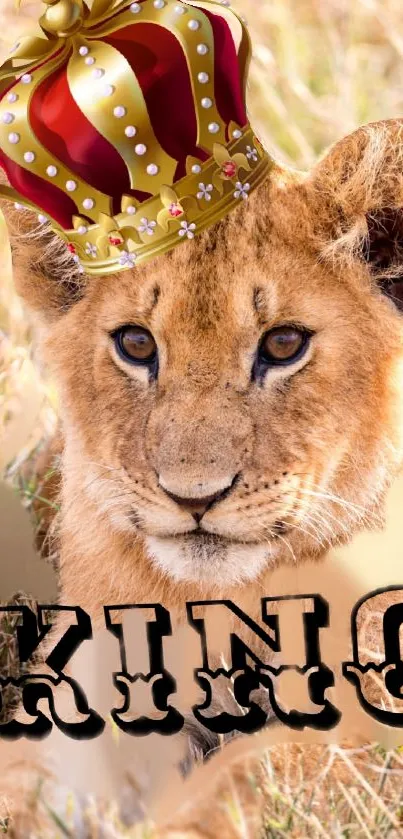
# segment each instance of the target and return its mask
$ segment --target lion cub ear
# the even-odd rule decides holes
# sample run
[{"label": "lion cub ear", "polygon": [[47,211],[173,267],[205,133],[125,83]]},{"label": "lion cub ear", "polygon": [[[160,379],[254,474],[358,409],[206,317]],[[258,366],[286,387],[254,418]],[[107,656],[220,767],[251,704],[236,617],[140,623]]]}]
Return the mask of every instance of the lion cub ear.
[{"label": "lion cub ear", "polygon": [[19,210],[8,202],[2,202],[1,209],[5,218],[11,247],[13,278],[17,293],[34,313],[40,316],[41,320],[45,322],[54,321],[71,308],[84,294],[86,281],[84,275],[80,274],[78,266],[63,242],[51,231],[48,225],[42,225],[33,219],[32,213]]},{"label": "lion cub ear", "polygon": [[358,259],[369,267],[372,277],[382,291],[403,311],[403,121],[391,120],[365,126],[337,143],[314,169],[307,182],[313,191],[318,220],[316,234],[321,241],[322,255],[338,260],[351,262]]},{"label": "lion cub ear", "polygon": [[399,209],[384,208],[369,215],[367,219],[368,233],[364,250],[364,257],[371,269],[373,275],[383,293],[390,298],[399,310],[403,312],[403,208]]}]

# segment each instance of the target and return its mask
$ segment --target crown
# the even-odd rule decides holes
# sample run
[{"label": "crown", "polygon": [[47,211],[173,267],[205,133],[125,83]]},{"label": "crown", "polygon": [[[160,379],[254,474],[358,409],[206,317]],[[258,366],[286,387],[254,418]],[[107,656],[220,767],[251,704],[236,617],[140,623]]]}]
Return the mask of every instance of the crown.
[{"label": "crown", "polygon": [[237,206],[266,178],[273,162],[253,132],[246,115],[245,91],[251,48],[245,22],[223,2],[183,0],[94,0],[91,9],[81,0],[43,0],[47,7],[39,21],[44,37],[27,37],[17,43],[0,69],[0,163],[11,186],[0,187],[0,196],[37,213],[40,223],[48,222],[73,254],[81,272],[106,275],[129,268],[165,252],[203,231]]}]

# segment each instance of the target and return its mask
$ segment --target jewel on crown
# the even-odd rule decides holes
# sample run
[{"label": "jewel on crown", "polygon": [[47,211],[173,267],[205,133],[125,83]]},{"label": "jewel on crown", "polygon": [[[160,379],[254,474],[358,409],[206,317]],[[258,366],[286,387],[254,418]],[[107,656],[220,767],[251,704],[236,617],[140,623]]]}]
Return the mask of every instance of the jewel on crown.
[{"label": "jewel on crown", "polygon": [[266,178],[272,163],[248,122],[245,105],[245,90],[251,43],[244,23],[226,4],[215,0],[138,0],[93,0],[91,8],[82,0],[44,0],[46,8],[39,21],[43,36],[21,39],[0,69],[0,161],[11,187],[0,187],[0,196],[36,212],[42,222],[47,220],[86,273],[101,274],[127,269],[173,248],[222,218]]}]

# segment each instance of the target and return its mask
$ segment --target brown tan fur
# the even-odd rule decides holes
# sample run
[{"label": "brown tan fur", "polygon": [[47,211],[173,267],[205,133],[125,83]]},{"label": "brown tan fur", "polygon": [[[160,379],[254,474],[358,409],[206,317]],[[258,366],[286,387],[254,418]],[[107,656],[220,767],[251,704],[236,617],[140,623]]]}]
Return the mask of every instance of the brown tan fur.
[{"label": "brown tan fur", "polygon": [[[365,128],[341,142],[307,177],[275,167],[269,180],[229,216],[200,237],[138,269],[110,277],[74,281],[74,265],[55,270],[43,255],[42,237],[13,237],[16,289],[39,316],[45,357],[61,393],[63,439],[60,540],[61,603],[79,605],[97,620],[107,603],[160,602],[178,613],[188,599],[229,597],[252,612],[263,591],[269,591],[270,571],[275,565],[322,558],[331,544],[347,542],[355,531],[378,524],[385,492],[402,463],[403,394],[402,382],[403,344],[402,317],[379,285],[399,274],[399,210],[403,205],[401,125],[393,122]],[[300,324],[313,332],[311,347],[302,363],[267,376],[261,385],[251,381],[252,361],[262,334],[276,325]],[[149,328],[158,343],[160,363],[157,383],[116,357],[109,333],[128,322]],[[240,477],[230,493],[202,518],[209,536],[190,536],[195,524],[190,513],[178,506],[158,484],[162,474],[177,495],[207,494],[224,478]],[[373,258],[379,239],[393,262]],[[8,210],[11,227],[25,224]],[[393,215],[393,237],[382,222]]]}]

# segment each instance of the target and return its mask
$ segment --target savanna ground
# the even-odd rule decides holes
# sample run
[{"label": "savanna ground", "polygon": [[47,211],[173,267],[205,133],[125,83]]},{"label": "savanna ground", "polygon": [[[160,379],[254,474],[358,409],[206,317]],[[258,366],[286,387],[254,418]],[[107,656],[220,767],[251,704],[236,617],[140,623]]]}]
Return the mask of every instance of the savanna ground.
[{"label": "savanna ground", "polygon": [[[249,108],[253,124],[274,155],[297,168],[308,168],[328,145],[364,122],[403,115],[403,8],[400,0],[236,0],[236,6],[247,18],[255,45],[249,90]],[[235,778],[230,778],[217,806],[217,830],[192,820],[174,833],[177,839],[187,836],[270,837],[393,837],[403,836],[403,757],[399,750],[387,753],[375,744],[361,749],[333,747],[279,747],[262,754],[262,767],[241,790]],[[34,479],[21,479],[21,470],[44,435],[51,433],[57,409],[56,394],[36,366],[29,318],[15,295],[5,255],[2,255],[0,293],[0,467],[18,489],[27,508],[39,491]],[[15,11],[12,0],[0,0],[0,59],[19,35],[30,28],[40,3],[23,2],[20,14]],[[111,814],[108,836],[154,837],[152,825],[140,826],[127,835]],[[3,626],[0,638],[0,665],[12,654],[11,629]],[[65,821],[55,819],[53,837],[71,836],[72,813],[66,813]],[[88,836],[98,836],[98,815],[94,811],[88,812]],[[6,819],[0,829],[8,833]]]}]

